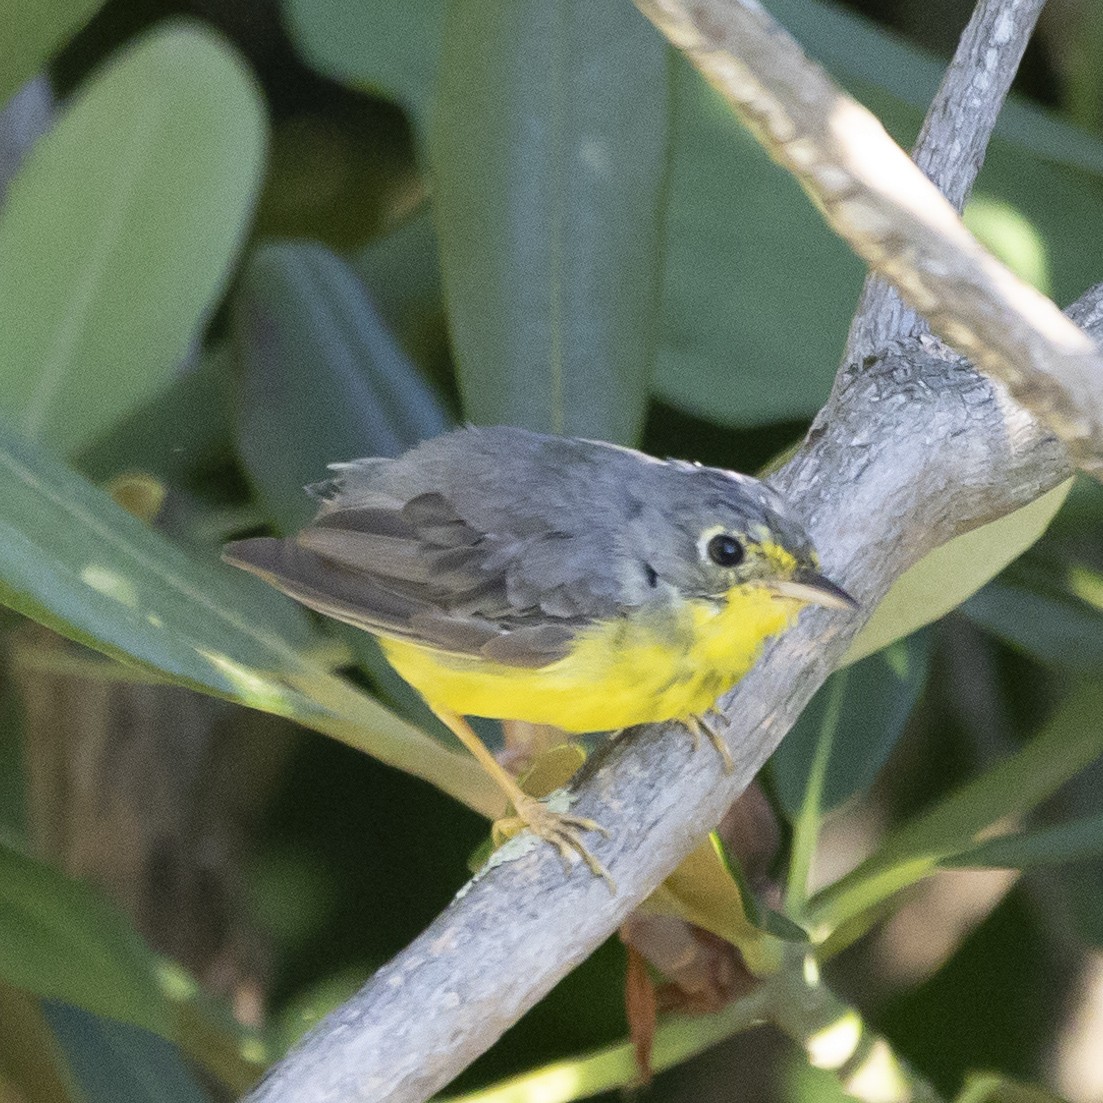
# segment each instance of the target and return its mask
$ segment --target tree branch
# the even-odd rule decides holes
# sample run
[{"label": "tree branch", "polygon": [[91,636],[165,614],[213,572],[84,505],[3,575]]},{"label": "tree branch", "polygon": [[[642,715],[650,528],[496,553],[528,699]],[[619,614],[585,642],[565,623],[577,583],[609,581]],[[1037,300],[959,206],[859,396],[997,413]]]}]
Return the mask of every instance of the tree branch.
[{"label": "tree branch", "polygon": [[[958,213],[962,212],[984,161],[992,131],[1046,0],[980,0],[961,38],[954,56],[927,113],[911,157]],[[902,300],[894,287],[878,276],[869,276],[851,327],[844,359],[857,362],[898,340],[926,332],[928,324]]]},{"label": "tree branch", "polygon": [[636,4],[699,69],[775,159],[792,173],[832,226],[873,271],[895,285],[905,301],[925,315],[934,331],[985,373],[998,380],[1067,445],[1078,467],[1103,477],[1103,360],[1094,344],[1045,297],[1019,279],[978,244],[953,209],[865,108],[839,90],[821,68],[807,59],[796,42],[753,0],[635,0]]}]

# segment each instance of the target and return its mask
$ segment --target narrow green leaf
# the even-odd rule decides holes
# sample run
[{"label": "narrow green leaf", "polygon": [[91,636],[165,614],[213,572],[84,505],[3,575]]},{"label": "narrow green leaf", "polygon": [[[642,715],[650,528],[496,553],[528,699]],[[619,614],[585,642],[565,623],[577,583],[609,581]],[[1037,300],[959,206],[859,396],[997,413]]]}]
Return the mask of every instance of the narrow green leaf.
[{"label": "narrow green leaf", "polygon": [[270,512],[283,532],[294,531],[314,515],[317,504],[302,489],[327,477],[327,464],[372,455],[394,456],[450,427],[447,417],[425,379],[397,345],[351,266],[325,247],[305,242],[262,245],[248,264],[233,303],[235,353],[242,368],[238,439],[241,455]]},{"label": "narrow green leaf", "polygon": [[260,96],[240,59],[221,39],[198,25],[179,24],[155,31],[128,47],[91,81],[21,167],[0,218],[0,408],[29,435],[65,452],[83,447],[159,389],[196,338],[217,299],[248,222],[263,169],[265,133]]},{"label": "narrow green leaf", "polygon": [[950,856],[941,863],[945,866],[962,867],[1025,869],[1033,866],[1063,864],[1095,859],[1103,856],[1103,813],[1036,831],[1002,836],[987,840],[976,846]]},{"label": "narrow green leaf", "polygon": [[465,414],[477,423],[503,422],[553,432],[633,443],[640,432],[656,349],[669,101],[668,55],[661,38],[631,5],[615,0],[523,0],[507,5],[488,5],[482,0],[458,0],[449,7],[430,154],[447,297]]},{"label": "narrow green leaf", "polygon": [[1103,686],[1085,680],[1044,727],[1025,747],[940,801],[935,807],[889,835],[877,852],[842,879],[813,898],[810,909],[812,922],[826,934],[872,913],[896,892],[930,874],[940,863],[971,848],[980,832],[1005,817],[1031,810],[1103,752]]},{"label": "narrow green leaf", "polygon": [[428,780],[460,800],[496,816],[502,801],[472,759],[449,751],[331,673],[312,653],[315,638],[303,612],[259,581],[218,563],[199,561],[135,519],[99,490],[33,445],[0,428],[0,601],[99,651],[157,670],[172,680],[296,720]]},{"label": "narrow green leaf", "polygon": [[309,64],[332,78],[391,97],[410,111],[420,133],[426,129],[434,95],[445,13],[446,0],[405,0],[383,3],[366,3],[361,0],[284,0],[283,7],[290,32]]},{"label": "narrow green leaf", "polygon": [[0,843],[0,979],[38,995],[61,999],[102,1015],[136,1024],[165,1035],[170,1027],[170,1010],[157,982],[157,960],[127,921],[94,890]]},{"label": "narrow green leaf", "polygon": [[896,582],[852,643],[845,662],[854,663],[943,616],[974,594],[1037,541],[1045,531],[1071,491],[1074,481],[1070,479],[1024,507],[996,521],[976,529],[936,549],[904,573]]},{"label": "narrow green leaf", "polygon": [[[468,1094],[441,1099],[438,1103],[569,1103],[604,1092],[636,1087],[640,1080],[633,1042],[625,1042],[531,1071]],[[655,1073],[676,1066],[737,1033],[744,1031],[764,1020],[768,1002],[764,988],[738,1001],[716,1014],[697,1016],[672,1015],[661,1020],[655,1035],[651,1064]]]},{"label": "narrow green leaf", "polygon": [[68,41],[103,5],[104,0],[37,0],[32,5],[20,0],[0,0],[0,27],[5,28],[0,40],[0,109],[21,85],[43,69],[50,57]]},{"label": "narrow green leaf", "polygon": [[1100,606],[1098,590],[1103,586],[1103,576],[1082,567],[1078,573],[1063,580],[1053,571],[1014,571],[992,582],[964,603],[963,610],[973,621],[1019,650],[1043,662],[1075,670],[1090,670],[1103,666],[1103,610]]},{"label": "narrow green leaf", "polygon": [[771,770],[782,807],[792,820],[811,815],[816,820],[871,784],[901,735],[927,680],[932,642],[926,633],[917,633],[835,674],[810,703],[771,759]]},{"label": "narrow green leaf", "polygon": [[210,1097],[200,1086],[176,1049],[161,1037],[128,1023],[111,1021],[62,1002],[48,1001],[44,1009],[82,1091],[84,1103],[204,1103],[210,1103]]}]

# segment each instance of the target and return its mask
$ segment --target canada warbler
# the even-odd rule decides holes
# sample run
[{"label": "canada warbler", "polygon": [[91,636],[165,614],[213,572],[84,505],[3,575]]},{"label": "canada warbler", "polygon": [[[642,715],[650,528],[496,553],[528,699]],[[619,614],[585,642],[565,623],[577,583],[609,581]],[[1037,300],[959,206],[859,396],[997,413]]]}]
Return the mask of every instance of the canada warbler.
[{"label": "canada warbler", "polygon": [[[852,607],[853,599],[818,572],[816,552],[786,502],[765,483],[747,476],[675,460],[661,461],[627,448],[502,427],[460,429],[424,443],[396,459],[368,458],[331,466],[335,477],[310,489],[322,501],[316,519],[290,539],[251,538],[228,545],[224,556],[312,608],[377,635],[389,661],[492,775],[511,800],[518,820],[561,850],[578,852],[595,872],[605,873],[582,843],[581,831],[599,829],[592,821],[561,813],[525,794],[463,719],[469,715],[549,724],[574,733],[610,731],[648,722],[683,721],[698,740],[703,714],[750,669],[766,638],[782,631],[805,604]],[[730,768],[728,748],[706,728]]]}]

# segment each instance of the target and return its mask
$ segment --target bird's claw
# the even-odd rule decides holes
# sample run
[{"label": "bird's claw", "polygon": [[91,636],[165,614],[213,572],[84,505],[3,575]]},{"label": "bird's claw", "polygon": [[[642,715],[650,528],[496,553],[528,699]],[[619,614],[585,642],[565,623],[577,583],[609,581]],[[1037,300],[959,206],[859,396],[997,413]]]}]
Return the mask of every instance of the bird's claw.
[{"label": "bird's claw", "polygon": [[525,829],[556,847],[565,868],[570,868],[572,856],[580,858],[594,874],[604,879],[613,893],[617,890],[615,882],[605,867],[588,849],[582,839],[582,833],[594,830],[608,839],[610,832],[594,820],[555,810],[537,798],[529,798],[515,807],[516,815],[496,822],[492,827],[496,841],[511,838]]},{"label": "bird's claw", "polygon": [[734,772],[734,762],[729,748],[726,743],[716,731],[706,721],[704,717],[692,716],[683,721],[693,740],[693,748],[695,752],[700,749],[702,735],[706,736],[722,759],[724,771],[727,775]]}]

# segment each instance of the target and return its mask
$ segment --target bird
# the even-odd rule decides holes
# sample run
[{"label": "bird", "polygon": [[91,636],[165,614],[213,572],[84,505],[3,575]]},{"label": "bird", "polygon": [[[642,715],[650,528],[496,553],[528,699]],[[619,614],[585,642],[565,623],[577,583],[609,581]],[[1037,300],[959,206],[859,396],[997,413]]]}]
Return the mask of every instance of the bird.
[{"label": "bird", "polygon": [[571,734],[615,732],[640,724],[679,721],[691,732],[696,747],[704,730],[731,769],[730,751],[705,720],[715,704],[753,665],[767,639],[784,631],[807,604],[852,610],[855,599],[821,573],[817,554],[792,505],[763,480],[678,459],[659,459],[623,446],[505,426],[466,426],[427,440],[396,458],[371,457],[330,465],[331,478],[306,489],[320,502],[316,517],[298,532],[285,538],[252,537],[227,544],[222,558],[258,576],[310,608],[374,634],[389,662],[498,783],[515,812],[504,834],[527,828],[556,847],[565,861],[575,852],[593,872],[613,881],[585,844],[584,834],[604,828],[529,796],[481,740],[466,719],[472,716],[552,725]]}]

